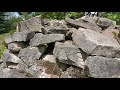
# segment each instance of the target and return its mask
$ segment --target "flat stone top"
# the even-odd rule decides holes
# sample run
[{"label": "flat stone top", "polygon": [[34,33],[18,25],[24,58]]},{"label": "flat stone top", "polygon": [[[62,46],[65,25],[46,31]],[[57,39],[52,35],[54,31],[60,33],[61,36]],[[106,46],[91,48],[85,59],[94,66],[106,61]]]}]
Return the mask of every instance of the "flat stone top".
[{"label": "flat stone top", "polygon": [[[84,34],[84,35],[86,39],[86,40],[90,40],[90,41],[95,43],[99,45],[108,46],[113,46],[119,48],[120,48],[120,46],[118,42],[113,38],[106,36],[102,34],[89,29],[85,29],[79,28],[77,32],[76,30],[76,34],[80,34]],[[82,32],[83,33],[81,33],[81,32]]]}]

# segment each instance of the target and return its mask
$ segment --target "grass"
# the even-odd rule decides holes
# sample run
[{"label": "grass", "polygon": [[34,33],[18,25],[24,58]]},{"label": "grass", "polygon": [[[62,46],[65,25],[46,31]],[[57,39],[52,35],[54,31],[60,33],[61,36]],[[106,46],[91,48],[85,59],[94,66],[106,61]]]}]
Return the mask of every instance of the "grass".
[{"label": "grass", "polygon": [[4,45],[4,38],[12,34],[15,30],[13,30],[8,33],[4,33],[0,34],[0,59],[2,55],[4,50],[8,48]]}]

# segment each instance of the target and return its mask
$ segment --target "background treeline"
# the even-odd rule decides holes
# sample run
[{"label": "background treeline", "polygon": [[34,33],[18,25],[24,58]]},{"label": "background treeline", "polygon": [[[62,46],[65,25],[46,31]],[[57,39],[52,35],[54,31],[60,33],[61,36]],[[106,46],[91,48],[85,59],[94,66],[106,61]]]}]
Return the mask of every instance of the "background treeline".
[{"label": "background treeline", "polygon": [[[44,18],[53,19],[63,19],[67,16],[74,19],[77,18],[78,18],[84,15],[84,12],[17,12],[19,13],[19,17],[14,17],[16,16],[9,17],[13,14],[9,12],[0,12],[0,33],[10,32],[12,30],[13,32],[16,28],[16,24],[21,21],[24,20],[28,19],[35,16],[40,15],[44,17]],[[100,12],[100,16],[102,17],[106,17],[116,21],[118,25],[119,23],[120,25],[120,12]],[[8,17],[10,18],[7,18]]]}]

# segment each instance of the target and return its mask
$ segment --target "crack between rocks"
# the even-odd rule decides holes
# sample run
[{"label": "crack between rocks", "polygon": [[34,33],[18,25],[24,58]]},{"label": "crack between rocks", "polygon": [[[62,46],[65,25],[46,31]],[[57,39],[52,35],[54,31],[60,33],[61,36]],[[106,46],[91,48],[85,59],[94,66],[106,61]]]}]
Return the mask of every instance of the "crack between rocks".
[{"label": "crack between rocks", "polygon": [[[27,26],[28,31],[29,29],[29,28],[25,22],[24,21],[26,28]],[[28,22],[29,22],[29,21],[28,20]]]}]

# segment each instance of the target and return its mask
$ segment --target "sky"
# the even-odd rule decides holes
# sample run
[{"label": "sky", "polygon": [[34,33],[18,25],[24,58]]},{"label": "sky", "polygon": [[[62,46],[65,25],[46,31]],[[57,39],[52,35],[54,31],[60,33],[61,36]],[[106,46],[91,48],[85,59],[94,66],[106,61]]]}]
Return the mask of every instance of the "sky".
[{"label": "sky", "polygon": [[20,15],[16,12],[11,12],[13,15],[14,16],[18,17]]},{"label": "sky", "polygon": [[7,19],[8,19],[12,17],[19,17],[19,14],[16,12],[6,12],[6,15],[10,15],[5,17]]}]

